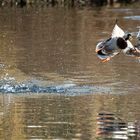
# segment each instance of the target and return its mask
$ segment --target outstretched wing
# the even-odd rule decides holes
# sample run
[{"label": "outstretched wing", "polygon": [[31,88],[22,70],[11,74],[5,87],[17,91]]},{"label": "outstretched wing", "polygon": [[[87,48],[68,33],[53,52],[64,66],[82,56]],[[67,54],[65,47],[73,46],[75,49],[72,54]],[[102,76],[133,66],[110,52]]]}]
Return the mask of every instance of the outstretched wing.
[{"label": "outstretched wing", "polygon": [[123,30],[116,24],[115,25],[112,32],[112,37],[111,35],[112,39],[114,37],[123,37],[125,34]]},{"label": "outstretched wing", "polygon": [[137,38],[139,41],[140,37],[140,28],[139,31],[137,35]]}]

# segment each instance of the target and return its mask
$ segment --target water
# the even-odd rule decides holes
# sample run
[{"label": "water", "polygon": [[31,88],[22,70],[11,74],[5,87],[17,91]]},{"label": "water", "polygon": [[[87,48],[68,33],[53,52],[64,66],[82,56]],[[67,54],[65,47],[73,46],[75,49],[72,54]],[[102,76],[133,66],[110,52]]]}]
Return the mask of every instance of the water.
[{"label": "water", "polygon": [[0,139],[3,140],[124,140],[140,140],[140,98],[139,94],[140,88],[140,81],[139,77],[140,65],[139,60],[132,57],[125,56],[121,54],[112,59],[109,63],[101,63],[95,53],[95,47],[98,41],[109,37],[116,17],[119,19],[119,24],[124,30],[133,34],[134,38],[133,44],[136,40],[135,37],[140,26],[140,10],[134,7],[120,8],[98,8],[94,9],[90,8],[75,9],[55,8],[26,8],[22,9],[18,8],[6,8],[0,9],[0,86]]}]

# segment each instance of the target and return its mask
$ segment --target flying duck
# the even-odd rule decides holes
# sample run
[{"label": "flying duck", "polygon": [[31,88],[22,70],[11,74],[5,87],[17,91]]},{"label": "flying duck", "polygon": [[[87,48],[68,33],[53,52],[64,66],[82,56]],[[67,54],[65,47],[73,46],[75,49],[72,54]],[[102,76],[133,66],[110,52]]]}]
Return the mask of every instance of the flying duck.
[{"label": "flying duck", "polygon": [[123,30],[116,24],[118,23],[116,23],[113,29],[112,34],[110,38],[104,41],[99,42],[96,46],[95,52],[96,52],[99,59],[101,59],[102,62],[105,62],[110,60],[111,58],[120,53],[120,52],[128,47],[133,48],[133,46],[129,40],[131,39],[131,34],[125,34]]}]

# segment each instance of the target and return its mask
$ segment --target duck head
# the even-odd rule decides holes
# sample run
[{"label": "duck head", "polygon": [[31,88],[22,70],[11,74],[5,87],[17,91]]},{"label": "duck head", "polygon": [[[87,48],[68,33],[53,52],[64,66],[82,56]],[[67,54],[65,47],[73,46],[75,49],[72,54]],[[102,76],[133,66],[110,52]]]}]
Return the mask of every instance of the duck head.
[{"label": "duck head", "polygon": [[129,33],[125,35],[124,38],[127,42],[127,40],[132,40],[132,35]]}]

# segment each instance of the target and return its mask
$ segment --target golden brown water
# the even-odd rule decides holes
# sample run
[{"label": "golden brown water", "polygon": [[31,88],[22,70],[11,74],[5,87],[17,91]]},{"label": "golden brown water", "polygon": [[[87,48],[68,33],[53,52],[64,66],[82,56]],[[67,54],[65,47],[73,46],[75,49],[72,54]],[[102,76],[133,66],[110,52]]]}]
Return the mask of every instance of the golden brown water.
[{"label": "golden brown water", "polygon": [[0,10],[0,99],[0,140],[117,140],[139,140],[140,138],[140,95],[139,97],[140,83],[140,64],[138,60],[134,58],[122,55],[117,56],[107,63],[101,63],[98,59],[94,51],[98,41],[109,37],[116,17],[119,19],[119,24],[125,31],[132,32],[134,39],[140,25],[140,10],[132,7],[126,8],[101,8],[93,9],[89,8],[79,9],[49,8],[9,9],[5,8]]}]

